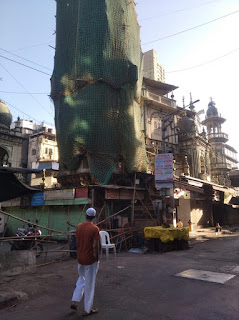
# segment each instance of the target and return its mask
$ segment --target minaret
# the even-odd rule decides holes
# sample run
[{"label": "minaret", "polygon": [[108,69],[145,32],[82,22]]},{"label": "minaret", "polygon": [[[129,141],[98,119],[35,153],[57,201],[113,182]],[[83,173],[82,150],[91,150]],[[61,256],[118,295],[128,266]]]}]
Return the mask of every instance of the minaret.
[{"label": "minaret", "polygon": [[222,185],[225,185],[228,178],[228,171],[232,168],[227,161],[225,153],[226,143],[228,140],[228,135],[222,132],[222,124],[227,120],[221,117],[218,113],[215,102],[211,98],[207,109],[205,120],[201,123],[206,126],[207,130],[207,135],[208,141],[211,146],[211,166],[212,180],[214,183],[218,183]]},{"label": "minaret", "polygon": [[223,134],[221,130],[221,126],[226,120],[227,119],[220,117],[222,116],[218,114],[218,111],[216,107],[215,108],[216,103],[210,98],[211,101],[209,102],[205,120],[201,123],[207,127],[207,131],[208,137],[209,142],[219,142],[226,143],[228,140],[228,135],[224,133]]}]

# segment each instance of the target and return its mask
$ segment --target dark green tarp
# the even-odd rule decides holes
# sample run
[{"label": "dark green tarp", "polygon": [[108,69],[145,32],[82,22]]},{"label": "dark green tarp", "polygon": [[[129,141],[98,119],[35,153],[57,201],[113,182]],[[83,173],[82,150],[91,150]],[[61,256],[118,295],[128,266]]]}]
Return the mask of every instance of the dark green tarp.
[{"label": "dark green tarp", "polygon": [[24,195],[31,194],[35,192],[39,192],[39,189],[36,189],[28,186],[19,181],[13,172],[8,170],[3,169],[1,170],[0,168],[0,202],[16,198]]}]

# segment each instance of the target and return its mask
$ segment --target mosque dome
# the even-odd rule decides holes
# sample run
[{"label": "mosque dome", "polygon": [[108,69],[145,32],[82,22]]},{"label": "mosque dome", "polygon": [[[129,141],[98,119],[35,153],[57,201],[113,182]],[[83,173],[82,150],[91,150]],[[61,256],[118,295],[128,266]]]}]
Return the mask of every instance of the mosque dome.
[{"label": "mosque dome", "polygon": [[218,111],[216,107],[214,106],[216,105],[214,101],[210,101],[208,105],[208,109],[206,114],[208,118],[209,117],[217,117],[218,115]]},{"label": "mosque dome", "polygon": [[177,126],[180,130],[180,132],[185,133],[193,133],[197,130],[196,129],[195,121],[186,116],[185,116],[178,120],[178,122]]},{"label": "mosque dome", "polygon": [[12,122],[12,115],[6,104],[2,101],[0,99],[0,127],[7,129],[9,129]]}]

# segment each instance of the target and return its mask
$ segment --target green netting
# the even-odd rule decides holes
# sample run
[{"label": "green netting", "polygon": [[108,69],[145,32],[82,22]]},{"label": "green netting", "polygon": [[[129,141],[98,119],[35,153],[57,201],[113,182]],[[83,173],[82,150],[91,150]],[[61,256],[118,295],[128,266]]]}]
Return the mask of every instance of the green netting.
[{"label": "green netting", "polygon": [[147,163],[140,107],[140,102],[142,79],[142,54],[140,44],[139,28],[134,1],[124,0],[57,0],[56,31],[56,45],[55,64],[52,79],[52,88],[51,95],[55,105],[55,117],[61,169],[77,170],[79,166],[79,154],[86,154],[91,172],[99,183],[107,184],[118,162],[123,161],[128,172],[133,170],[142,171],[146,169]]}]

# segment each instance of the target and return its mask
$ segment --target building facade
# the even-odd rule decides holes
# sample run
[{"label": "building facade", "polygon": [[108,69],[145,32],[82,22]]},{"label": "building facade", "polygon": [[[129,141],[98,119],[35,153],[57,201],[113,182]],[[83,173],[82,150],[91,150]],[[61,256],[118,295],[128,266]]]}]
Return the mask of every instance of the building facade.
[{"label": "building facade", "polygon": [[2,101],[0,101],[0,166],[19,167],[23,167],[24,163],[24,157],[22,157],[22,146],[25,142],[26,139],[20,134],[9,129],[12,121],[12,117],[11,113],[6,104]]},{"label": "building facade", "polygon": [[38,169],[43,170],[43,173],[32,174],[31,179],[31,185],[37,186],[42,185],[49,188],[58,185],[56,175],[59,169],[58,158],[58,149],[56,139],[55,128],[51,127],[42,126],[37,128],[35,132],[29,136],[28,164],[28,168],[34,169]]},{"label": "building facade", "polygon": [[22,181],[34,186],[39,186],[44,184],[45,187],[53,187],[58,185],[57,180],[55,176],[59,169],[58,158],[58,149],[56,139],[56,135],[54,127],[43,122],[41,124],[37,124],[30,120],[25,120],[18,118],[16,121],[12,122],[12,116],[10,111],[4,102],[0,101],[0,166],[19,168],[35,169],[44,170],[42,173],[35,173],[30,176],[28,175],[17,174],[18,178]]},{"label": "building facade", "polygon": [[159,63],[157,59],[157,55],[156,51],[152,49],[144,53],[144,67],[143,71],[144,73],[144,77],[147,78],[158,81],[163,82],[165,82],[165,72],[163,66],[160,64]]}]

